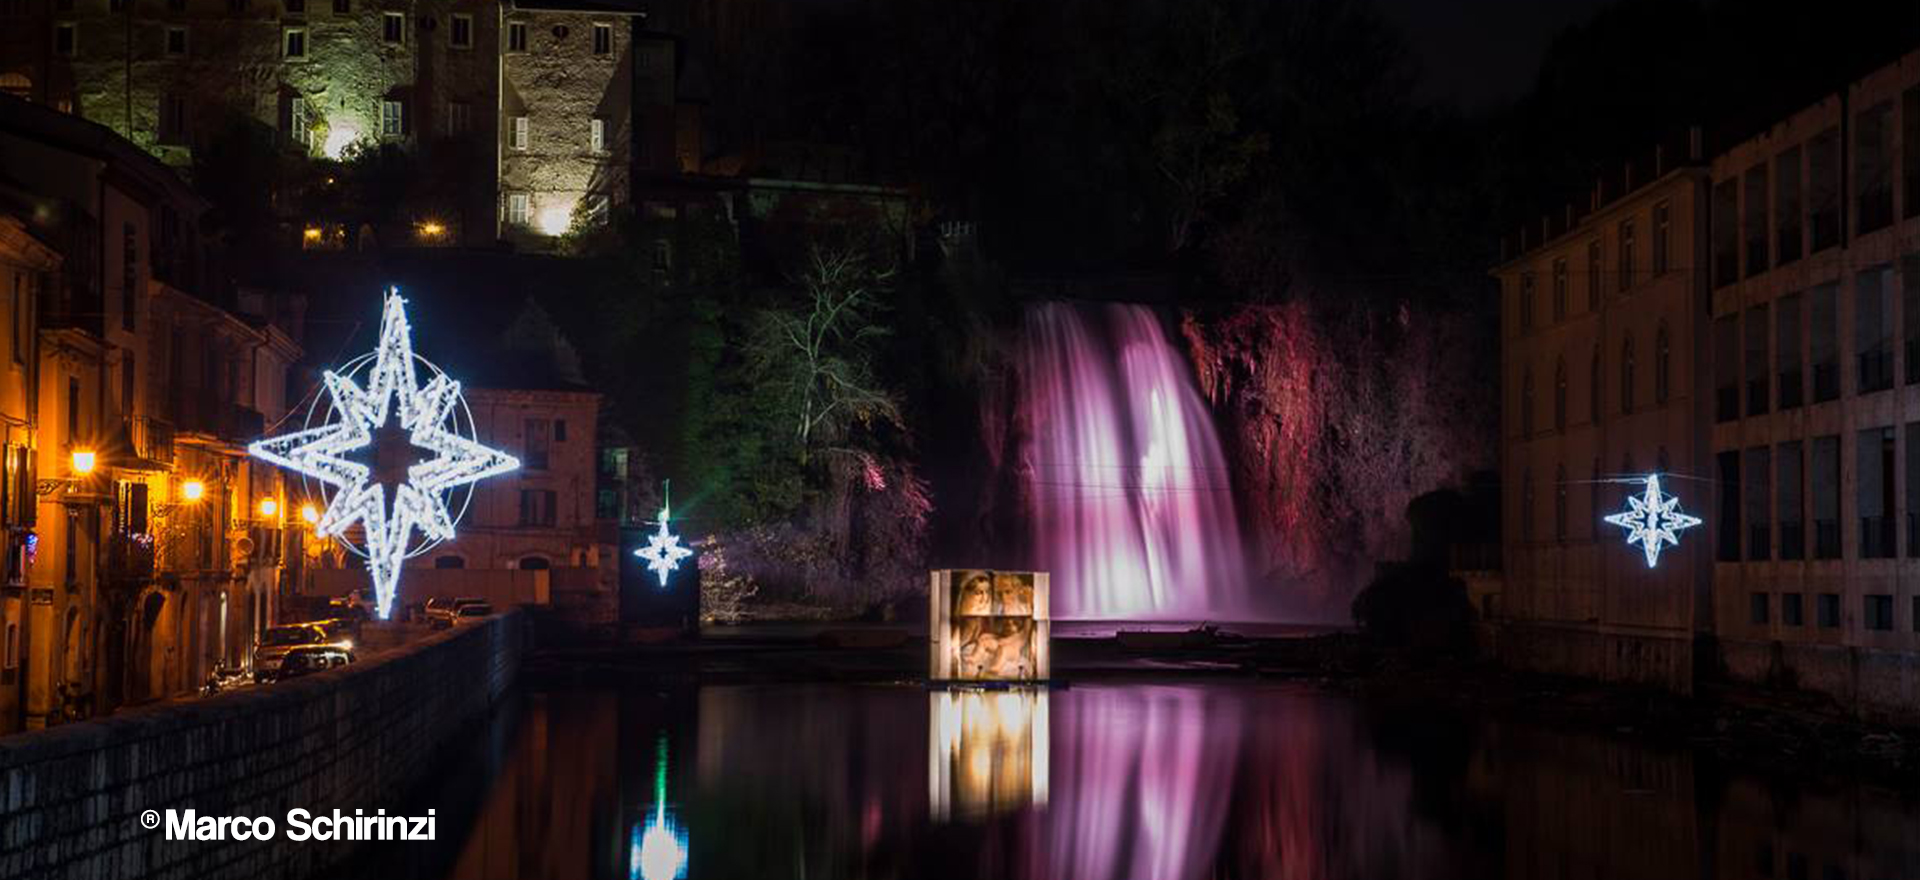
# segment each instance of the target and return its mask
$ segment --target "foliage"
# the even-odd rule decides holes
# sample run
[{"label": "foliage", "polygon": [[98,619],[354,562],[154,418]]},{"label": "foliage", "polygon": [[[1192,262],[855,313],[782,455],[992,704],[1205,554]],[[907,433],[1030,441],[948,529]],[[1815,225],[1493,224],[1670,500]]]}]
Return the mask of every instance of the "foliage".
[{"label": "foliage", "polygon": [[1352,618],[1367,635],[1387,645],[1464,652],[1471,650],[1473,639],[1471,627],[1475,616],[1462,581],[1447,574],[1444,567],[1414,564],[1394,564],[1388,566],[1354,598],[1352,605]]},{"label": "foliage", "polygon": [[855,428],[871,428],[882,422],[898,426],[901,420],[897,401],[879,383],[874,372],[875,342],[891,332],[879,319],[884,309],[879,297],[893,279],[893,269],[874,266],[867,254],[855,249],[829,249],[817,246],[810,249],[798,280],[803,296],[795,303],[762,309],[749,355],[751,367],[776,385],[804,465],[818,446],[843,441]]}]

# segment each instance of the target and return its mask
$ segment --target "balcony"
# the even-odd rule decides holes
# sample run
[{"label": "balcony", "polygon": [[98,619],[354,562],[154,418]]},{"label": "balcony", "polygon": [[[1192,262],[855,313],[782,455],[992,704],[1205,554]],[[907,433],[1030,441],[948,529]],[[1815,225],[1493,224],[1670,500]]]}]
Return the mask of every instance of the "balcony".
[{"label": "balcony", "polygon": [[173,462],[175,432],[171,423],[145,416],[134,416],[128,418],[126,423],[131,451],[136,459],[165,465]]},{"label": "balcony", "polygon": [[173,414],[176,418],[174,428],[178,433],[202,435],[235,442],[248,442],[259,437],[264,431],[264,416],[259,411],[227,402],[206,399],[192,394],[186,394],[177,399]]},{"label": "balcony", "polygon": [[108,540],[107,579],[108,583],[141,583],[153,578],[155,571],[155,556],[153,542],[150,537],[117,532],[111,535]]}]

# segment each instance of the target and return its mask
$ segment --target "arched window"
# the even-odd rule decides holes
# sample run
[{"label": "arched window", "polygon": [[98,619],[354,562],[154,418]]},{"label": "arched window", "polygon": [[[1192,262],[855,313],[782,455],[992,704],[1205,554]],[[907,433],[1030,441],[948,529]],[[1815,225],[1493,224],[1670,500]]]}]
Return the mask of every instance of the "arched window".
[{"label": "arched window", "polygon": [[1565,429],[1567,416],[1566,405],[1568,386],[1566,359],[1562,356],[1557,359],[1555,371],[1554,406],[1554,427],[1557,432]]},{"label": "arched window", "polygon": [[1632,412],[1634,404],[1635,356],[1632,335],[1628,334],[1623,339],[1620,372],[1620,390],[1621,412],[1626,413]]},{"label": "arched window", "polygon": [[1524,375],[1522,386],[1522,395],[1520,413],[1520,432],[1522,436],[1530,436],[1533,430],[1534,377],[1529,367]]},{"label": "arched window", "polygon": [[437,569],[465,569],[465,561],[463,557],[449,554],[436,557],[434,561],[434,567]]},{"label": "arched window", "polygon": [[1555,541],[1564,544],[1567,538],[1568,520],[1567,497],[1568,492],[1565,466],[1564,462],[1556,467],[1555,504],[1554,514],[1555,518]]},{"label": "arched window", "polygon": [[1656,338],[1656,357],[1654,378],[1655,388],[1655,403],[1662,406],[1668,401],[1670,393],[1671,365],[1670,337],[1666,323],[1662,321],[1658,328]]},{"label": "arched window", "polygon": [[539,556],[527,556],[519,560],[518,567],[521,570],[527,570],[544,571],[550,569],[550,563],[545,557]]},{"label": "arched window", "polygon": [[1601,351],[1600,345],[1595,344],[1592,352],[1590,373],[1589,408],[1590,421],[1596,424],[1600,421],[1602,412],[1603,390],[1602,378],[1603,374]]}]

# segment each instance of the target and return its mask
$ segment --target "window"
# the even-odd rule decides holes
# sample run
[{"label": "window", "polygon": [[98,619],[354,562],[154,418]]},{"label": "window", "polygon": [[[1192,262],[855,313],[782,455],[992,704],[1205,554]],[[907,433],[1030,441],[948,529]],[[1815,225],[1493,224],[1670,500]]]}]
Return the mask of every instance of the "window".
[{"label": "window", "polygon": [[1531,543],[1534,538],[1534,515],[1535,503],[1534,484],[1530,469],[1523,474],[1520,519],[1522,542]]},{"label": "window", "polygon": [[1812,138],[1807,148],[1809,168],[1807,192],[1811,222],[1811,252],[1816,253],[1839,244],[1841,233],[1841,198],[1839,144],[1838,128],[1829,128]]},{"label": "window", "polygon": [[456,136],[468,134],[471,130],[471,105],[463,101],[453,101],[448,103],[447,112],[447,134]]},{"label": "window", "polygon": [[546,571],[551,569],[551,562],[543,556],[527,556],[517,561],[517,568],[521,570],[538,571]]},{"label": "window", "polygon": [[6,623],[5,638],[5,668],[13,669],[18,667],[20,655],[20,640],[18,623],[10,620]]},{"label": "window", "polygon": [[525,52],[527,48],[527,28],[524,22],[510,22],[507,27],[508,45],[508,52]]},{"label": "window", "polygon": [[284,57],[291,60],[300,60],[306,58],[306,30],[302,28],[286,28],[284,32]]},{"label": "window", "polygon": [[1920,557],[1920,422],[1908,422],[1906,426],[1905,459],[1905,517],[1907,541],[1907,557]]},{"label": "window", "polygon": [[132,222],[123,223],[122,238],[121,316],[123,329],[131,331],[137,304],[137,297],[140,287],[138,270],[139,262],[138,229]]},{"label": "window", "polygon": [[1804,626],[1804,612],[1803,597],[1801,593],[1795,592],[1791,593],[1783,593],[1781,597],[1781,625],[1797,627]]},{"label": "window", "polygon": [[462,569],[466,568],[464,557],[449,554],[436,557],[434,561],[434,568],[443,570]]},{"label": "window", "polygon": [[1533,322],[1534,277],[1530,272],[1521,274],[1520,280],[1518,309],[1520,326],[1522,330],[1531,329]]},{"label": "window", "polygon": [[590,151],[596,153],[605,152],[605,122],[604,118],[594,117],[589,122],[589,135]]},{"label": "window", "polygon": [[1856,206],[1855,229],[1858,234],[1873,232],[1890,224],[1893,218],[1893,143],[1892,102],[1884,101],[1856,114],[1854,121],[1854,197]]},{"label": "window", "polygon": [[1751,561],[1766,561],[1772,559],[1771,526],[1771,511],[1773,503],[1770,490],[1770,481],[1772,474],[1771,454],[1768,446],[1749,448],[1745,453],[1744,470],[1746,484],[1743,491],[1747,537],[1746,558]]},{"label": "window", "polygon": [[1893,383],[1893,361],[1891,345],[1892,289],[1893,282],[1891,266],[1883,265],[1862,270],[1855,278],[1856,355],[1858,368],[1856,393],[1868,393],[1892,388]]},{"label": "window", "polygon": [[76,37],[76,26],[71,23],[60,23],[55,26],[54,39],[54,50],[56,54],[65,57],[72,57],[77,54]]},{"label": "window", "polygon": [[473,20],[471,15],[455,13],[450,16],[449,42],[452,48],[461,49],[468,49],[472,47],[472,33]]},{"label": "window", "polygon": [[1522,437],[1533,434],[1533,416],[1534,382],[1533,374],[1530,368],[1524,372],[1520,410],[1520,421],[1519,430]]},{"label": "window", "polygon": [[1903,256],[1900,275],[1902,282],[1901,304],[1905,384],[1920,384],[1920,251]]},{"label": "window", "polygon": [[1589,310],[1597,311],[1601,298],[1601,283],[1602,243],[1598,238],[1588,243],[1587,258],[1587,290]]},{"label": "window", "polygon": [[136,366],[135,355],[131,350],[122,354],[121,365],[121,402],[123,412],[131,414],[136,411]]},{"label": "window", "polygon": [[1774,160],[1775,189],[1773,218],[1775,229],[1776,266],[1797,260],[1801,254],[1803,242],[1801,176],[1802,153],[1800,147],[1796,146],[1781,152]]},{"label": "window", "polygon": [[288,136],[291,141],[305,147],[311,147],[311,129],[307,105],[304,97],[297,95],[288,100]]},{"label": "window", "polygon": [[1750,595],[1750,624],[1763,626],[1769,624],[1770,596],[1766,593],[1753,591]]},{"label": "window", "polygon": [[1833,400],[1839,396],[1837,303],[1838,289],[1836,284],[1825,284],[1811,291],[1811,327],[1810,350],[1813,378],[1813,402],[1818,403]]},{"label": "window", "polygon": [[1820,628],[1839,628],[1840,597],[1837,593],[1823,593],[1818,595],[1816,601],[1817,623]]},{"label": "window", "polygon": [[525,116],[514,116],[509,118],[509,145],[512,150],[523,151],[528,150],[529,140],[529,119]]},{"label": "window", "polygon": [[1711,196],[1713,284],[1717,287],[1726,285],[1738,280],[1739,258],[1739,216],[1738,209],[1739,191],[1737,178],[1730,178],[1714,184]]},{"label": "window", "polygon": [[339,15],[346,15],[351,13],[352,9],[352,0],[333,0],[332,4],[333,12]]},{"label": "window", "polygon": [[1720,502],[1719,521],[1715,529],[1716,547],[1716,560],[1724,562],[1737,562],[1740,558],[1741,525],[1739,520],[1742,513],[1741,495],[1743,486],[1740,477],[1740,453],[1736,451],[1726,451],[1717,454],[1716,461],[1720,486]]},{"label": "window", "polygon": [[405,15],[397,12],[385,12],[383,16],[383,40],[390,44],[400,44],[404,42],[405,30]]},{"label": "window", "polygon": [[12,275],[12,295],[11,302],[13,329],[11,344],[12,358],[16,364],[26,364],[28,357],[28,348],[31,337],[30,308],[33,295],[33,286],[29,284],[30,276],[17,268]]},{"label": "window", "polygon": [[1620,371],[1620,394],[1621,412],[1626,413],[1633,411],[1634,401],[1635,361],[1633,340],[1630,334],[1623,338]]},{"label": "window", "polygon": [[1671,352],[1670,335],[1664,319],[1657,328],[1654,372],[1655,392],[1655,404],[1662,405],[1668,401],[1671,388]]},{"label": "window", "polygon": [[1713,320],[1712,331],[1714,352],[1715,416],[1717,422],[1725,422],[1737,419],[1740,413],[1739,400],[1739,332],[1738,315],[1730,314]]},{"label": "window", "polygon": [[592,52],[596,55],[606,55],[612,53],[613,32],[611,24],[595,23],[592,27]]},{"label": "window", "polygon": [[1908,88],[1903,92],[1901,117],[1903,131],[1901,139],[1903,147],[1902,163],[1904,184],[1903,215],[1908,218],[1920,217],[1920,85]]},{"label": "window", "polygon": [[1912,600],[1912,605],[1910,619],[1912,629],[1916,632],[1920,632],[1920,596],[1914,596]]},{"label": "window", "polygon": [[184,96],[172,94],[162,95],[161,101],[158,138],[163,144],[184,144],[187,139],[187,105]]},{"label": "window", "polygon": [[1566,425],[1566,409],[1568,382],[1566,361],[1563,355],[1556,360],[1553,408],[1553,426],[1556,431],[1564,430]]},{"label": "window", "polygon": [[555,443],[566,442],[567,438],[567,422],[563,419],[555,419],[553,422],[553,439]]},{"label": "window", "polygon": [[1803,467],[1801,442],[1797,440],[1780,444],[1776,451],[1776,511],[1779,529],[1779,560],[1800,560],[1805,558]]},{"label": "window", "polygon": [[1838,559],[1841,555],[1839,508],[1840,470],[1840,437],[1832,435],[1815,438],[1813,442],[1810,472],[1814,530],[1814,559]]},{"label": "window", "polygon": [[167,55],[174,56],[183,56],[187,54],[188,48],[188,30],[184,27],[167,27],[165,49]]},{"label": "window", "polygon": [[1893,629],[1893,597],[1888,594],[1868,594],[1863,597],[1863,615],[1866,630],[1889,631]]},{"label": "window", "polygon": [[1601,418],[1603,398],[1603,369],[1600,346],[1596,344],[1592,351],[1589,378],[1589,421],[1597,424]]},{"label": "window", "polygon": [[306,11],[306,0],[283,0],[286,13],[290,15],[303,15]]},{"label": "window", "polygon": [[81,407],[80,384],[78,377],[69,376],[67,386],[65,433],[62,440],[63,447],[72,447],[81,431]]},{"label": "window", "polygon": [[1669,202],[1662,201],[1654,206],[1653,213],[1651,246],[1652,250],[1653,274],[1657,276],[1664,274],[1670,267],[1671,207]]},{"label": "window", "polygon": [[1767,306],[1763,304],[1747,310],[1744,331],[1744,363],[1747,395],[1746,416],[1764,415],[1769,410],[1771,401],[1771,371],[1769,367],[1768,339],[1772,329]]},{"label": "window", "polygon": [[550,465],[551,423],[548,419],[529,418],[524,420],[524,449],[521,463],[524,468],[532,470],[546,470]]},{"label": "window", "polygon": [[653,255],[652,264],[655,271],[661,273],[671,271],[673,264],[673,253],[672,242],[665,238],[656,238],[653,243]]},{"label": "window", "polygon": [[545,526],[550,527],[555,524],[555,493],[551,490],[538,490],[522,489],[520,495],[519,526]]},{"label": "window", "polygon": [[1635,238],[1634,221],[1629,219],[1620,223],[1618,229],[1619,239],[1618,258],[1618,289],[1624,293],[1633,286]]},{"label": "window", "polygon": [[239,15],[245,15],[248,11],[248,0],[228,0],[228,7],[230,14]]},{"label": "window", "polygon": [[530,215],[529,198],[527,193],[516,192],[507,195],[507,219],[511,225],[524,227],[528,224]]},{"label": "window", "polygon": [[1775,339],[1776,370],[1778,381],[1778,407],[1783,410],[1800,407],[1803,399],[1804,384],[1801,348],[1801,322],[1803,307],[1803,296],[1797,292],[1780,298],[1775,309],[1776,332]]},{"label": "window", "polygon": [[383,137],[397,138],[404,136],[404,115],[403,102],[396,100],[383,100],[381,106],[381,133]]},{"label": "window", "polygon": [[1554,508],[1555,542],[1565,543],[1568,537],[1567,480],[1565,465],[1561,464],[1556,467]]},{"label": "window", "polygon": [[1742,218],[1746,256],[1745,265],[1745,276],[1750,278],[1769,269],[1767,210],[1768,202],[1768,166],[1763,163],[1748,170],[1743,177],[1744,200]]}]

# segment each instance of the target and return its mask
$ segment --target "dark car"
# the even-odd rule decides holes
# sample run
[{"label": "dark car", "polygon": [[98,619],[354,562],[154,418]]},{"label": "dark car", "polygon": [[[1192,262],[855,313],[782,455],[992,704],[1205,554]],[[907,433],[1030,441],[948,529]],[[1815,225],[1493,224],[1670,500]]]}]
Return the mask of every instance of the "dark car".
[{"label": "dark car", "polygon": [[253,674],[256,681],[266,681],[278,677],[281,665],[286,655],[296,648],[311,645],[328,645],[331,640],[325,628],[313,623],[301,623],[268,628],[261,636],[254,653]]},{"label": "dark car", "polygon": [[336,646],[323,644],[301,646],[290,649],[283,658],[274,678],[284,680],[346,665],[352,662],[351,653]]}]

